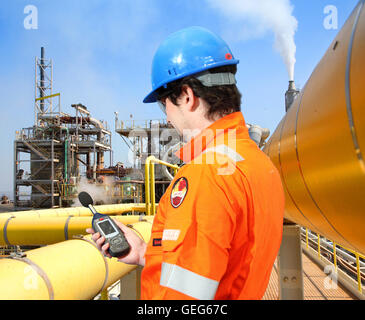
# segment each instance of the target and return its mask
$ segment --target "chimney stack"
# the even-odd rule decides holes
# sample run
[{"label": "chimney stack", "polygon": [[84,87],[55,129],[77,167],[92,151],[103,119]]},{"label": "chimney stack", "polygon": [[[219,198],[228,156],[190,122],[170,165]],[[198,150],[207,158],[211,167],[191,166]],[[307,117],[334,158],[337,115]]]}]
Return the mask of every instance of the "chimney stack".
[{"label": "chimney stack", "polygon": [[289,83],[288,89],[285,94],[285,103],[286,113],[294,101],[296,97],[299,93],[300,91],[296,89],[295,84],[293,80],[290,80]]}]

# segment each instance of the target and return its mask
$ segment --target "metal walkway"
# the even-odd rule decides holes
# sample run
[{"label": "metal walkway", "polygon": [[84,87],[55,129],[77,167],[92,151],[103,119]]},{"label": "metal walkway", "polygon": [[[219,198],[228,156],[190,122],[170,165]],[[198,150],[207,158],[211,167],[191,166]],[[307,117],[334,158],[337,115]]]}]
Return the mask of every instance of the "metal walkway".
[{"label": "metal walkway", "polygon": [[[306,254],[302,253],[303,272],[304,294],[304,300],[358,300],[352,294],[338,283],[336,288],[326,289],[325,284],[329,282],[328,275],[315,263],[309,258]],[[279,287],[278,286],[278,274],[276,262],[275,262],[267,289],[263,298],[263,300],[278,300]]]}]

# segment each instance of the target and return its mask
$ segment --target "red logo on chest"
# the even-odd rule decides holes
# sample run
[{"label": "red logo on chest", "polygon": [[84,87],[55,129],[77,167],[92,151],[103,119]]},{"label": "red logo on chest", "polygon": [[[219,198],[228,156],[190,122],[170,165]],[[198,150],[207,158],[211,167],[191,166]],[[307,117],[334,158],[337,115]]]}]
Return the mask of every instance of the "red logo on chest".
[{"label": "red logo on chest", "polygon": [[186,178],[185,177],[181,177],[176,181],[175,182],[172,188],[171,195],[170,194],[171,205],[175,208],[179,207],[182,203],[186,196],[188,189],[188,182]]}]

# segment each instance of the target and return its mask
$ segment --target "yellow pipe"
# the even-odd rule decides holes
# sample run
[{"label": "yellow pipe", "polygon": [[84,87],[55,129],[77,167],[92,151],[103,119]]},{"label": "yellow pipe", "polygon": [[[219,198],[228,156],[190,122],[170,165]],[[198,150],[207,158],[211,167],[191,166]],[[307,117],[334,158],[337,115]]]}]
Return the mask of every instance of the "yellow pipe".
[{"label": "yellow pipe", "polygon": [[[0,246],[9,245],[46,245],[72,239],[73,235],[86,234],[85,229],[91,227],[91,223],[92,217],[46,217],[42,218],[36,217],[30,217],[26,215],[18,215],[13,218],[8,215],[0,215]],[[113,218],[125,224],[129,224],[137,222],[142,219],[152,222],[153,217],[149,217],[136,215],[127,215],[125,216],[113,216]]]},{"label": "yellow pipe", "polygon": [[151,200],[151,208],[150,215],[154,215],[155,214],[156,207],[155,184],[155,166],[153,160],[155,159],[151,159],[150,170],[150,180],[151,186],[150,184]]},{"label": "yellow pipe", "polygon": [[339,244],[365,254],[365,220],[364,216],[365,200],[364,194],[365,186],[365,168],[364,164],[365,150],[365,58],[365,14],[364,1],[360,1],[313,72],[306,84],[291,106],[268,142],[264,149],[280,172],[286,196],[285,218],[324,236]]},{"label": "yellow pipe", "polygon": [[53,94],[48,96],[37,98],[34,100],[37,101],[48,99],[53,97],[60,96],[60,93],[55,93],[57,94]]},{"label": "yellow pipe", "polygon": [[[26,252],[26,257],[15,259],[8,258],[0,259],[0,300],[29,300],[34,299],[39,300],[46,299],[81,300],[92,299],[101,291],[117,281],[136,267],[135,265],[126,265],[114,259],[105,258],[92,242],[91,236],[86,236],[87,241],[79,239],[70,240],[32,250]],[[139,222],[132,225],[143,237],[145,241],[149,240],[152,225],[148,222]]]},{"label": "yellow pipe", "polygon": [[101,293],[100,300],[109,300],[108,296],[108,292],[107,289],[104,289]]},{"label": "yellow pipe", "polygon": [[[50,216],[50,217],[73,216],[90,216],[92,215],[91,211],[87,208],[83,207],[72,207],[68,208],[48,209],[34,210],[22,211],[8,212],[0,214],[1,217],[4,214],[9,214],[14,216],[23,215],[43,217]],[[131,204],[118,204],[104,205],[94,206],[97,211],[104,214],[113,215],[119,215],[123,213],[132,211],[137,212],[145,212],[145,205],[143,204],[129,203]]]},{"label": "yellow pipe", "polygon": [[356,259],[357,273],[358,289],[360,293],[361,295],[362,293],[362,286],[361,277],[360,266],[359,255],[360,254],[356,253]]},{"label": "yellow pipe", "polygon": [[333,242],[333,246],[334,262],[335,270],[337,273],[337,257],[336,248],[336,244],[337,243]]},{"label": "yellow pipe", "polygon": [[151,202],[150,193],[150,167],[151,155],[149,158],[148,156],[145,162],[145,204],[146,215],[150,215],[150,200]]},{"label": "yellow pipe", "polygon": [[154,164],[160,164],[169,167],[173,169],[176,176],[179,166],[171,164],[167,162],[160,160],[153,156],[149,156],[146,160],[145,165],[145,187],[146,209],[146,215],[155,215],[157,207],[155,200],[155,175]]},{"label": "yellow pipe", "polygon": [[308,243],[308,228],[306,228],[306,246],[307,250],[309,246]]}]

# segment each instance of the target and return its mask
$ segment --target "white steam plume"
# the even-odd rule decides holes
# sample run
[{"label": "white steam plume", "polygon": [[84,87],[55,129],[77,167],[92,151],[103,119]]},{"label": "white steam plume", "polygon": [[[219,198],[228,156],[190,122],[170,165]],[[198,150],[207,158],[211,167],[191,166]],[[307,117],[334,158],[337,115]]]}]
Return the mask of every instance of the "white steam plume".
[{"label": "white steam plume", "polygon": [[[298,23],[296,19],[292,14],[293,8],[289,0],[231,0],[227,1],[221,0],[206,0],[211,6],[217,9],[231,19],[239,20],[245,23],[249,23],[253,30],[249,30],[249,37],[256,37],[261,36],[268,31],[273,31],[275,38],[274,47],[282,57],[287,68],[289,80],[294,80],[294,71],[296,47],[294,40],[294,36],[297,29]],[[245,32],[243,28],[237,32]],[[247,38],[247,34],[242,36]]]},{"label": "white steam plume", "polygon": [[[77,186],[77,193],[79,193],[83,191],[89,193],[92,198],[94,202],[94,206],[96,204],[105,204],[112,203],[111,200],[112,200],[110,196],[106,190],[105,190],[104,186],[111,188],[113,185],[112,180],[113,182],[113,178],[109,177],[105,177],[104,182],[102,185],[97,185],[94,183],[90,183],[88,179],[85,177],[81,177],[80,181]],[[72,206],[77,207],[82,206],[78,199],[79,198],[76,198]]]}]

